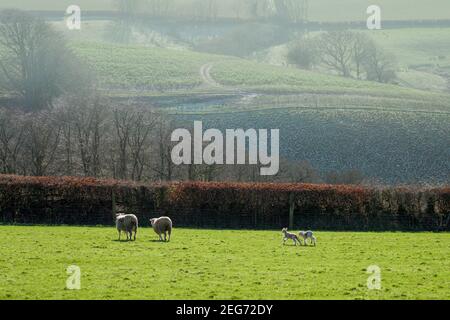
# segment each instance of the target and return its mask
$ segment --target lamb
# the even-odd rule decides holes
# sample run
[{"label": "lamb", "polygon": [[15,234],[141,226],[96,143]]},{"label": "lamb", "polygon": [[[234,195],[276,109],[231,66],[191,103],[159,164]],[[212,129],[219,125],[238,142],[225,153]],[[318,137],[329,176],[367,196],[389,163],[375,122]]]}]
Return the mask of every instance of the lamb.
[{"label": "lamb", "polygon": [[[170,218],[165,216],[163,217],[150,219],[150,222],[156,234],[158,234],[161,241],[166,241],[167,241],[167,233],[168,235],[168,242],[169,240],[170,241],[172,229],[172,222]],[[163,240],[162,235],[164,235],[164,240]]]},{"label": "lamb", "polygon": [[310,239],[310,244],[314,244],[312,245],[316,246],[316,238],[313,233],[314,232],[309,230],[307,231],[300,231],[299,233],[300,239],[301,237],[304,241],[304,245],[306,246],[307,244],[307,240]]},{"label": "lamb", "polygon": [[132,240],[132,236],[134,231],[134,241],[136,241],[136,236],[138,228],[138,218],[134,215],[130,214],[118,213],[120,214],[116,214],[116,227],[119,233],[119,242],[121,239],[121,231],[125,232],[127,236],[127,240]]},{"label": "lamb", "polygon": [[297,241],[301,246],[301,242],[297,236],[298,235],[292,234],[294,233],[289,233],[287,228],[283,228],[282,230],[283,236],[284,234],[283,240],[283,244],[285,244],[288,239],[292,239],[294,242],[295,247],[297,245]]}]

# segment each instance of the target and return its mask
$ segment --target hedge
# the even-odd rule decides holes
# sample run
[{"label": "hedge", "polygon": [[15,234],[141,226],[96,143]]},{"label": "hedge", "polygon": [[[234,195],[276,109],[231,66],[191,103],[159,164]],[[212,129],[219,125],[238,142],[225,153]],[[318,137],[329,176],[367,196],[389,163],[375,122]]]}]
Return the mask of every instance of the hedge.
[{"label": "hedge", "polygon": [[199,182],[157,183],[149,184],[124,181],[68,177],[27,177],[7,175],[0,175],[0,222],[7,223],[44,224],[95,225],[112,225],[114,210],[135,213],[140,220],[140,225],[148,225],[148,218],[163,215],[169,215],[178,227],[222,228],[279,229],[289,225],[289,210],[293,208],[294,228],[332,230],[415,230],[450,231],[450,188],[387,187],[379,188],[373,187],[295,184],[247,183],[205,183]]}]

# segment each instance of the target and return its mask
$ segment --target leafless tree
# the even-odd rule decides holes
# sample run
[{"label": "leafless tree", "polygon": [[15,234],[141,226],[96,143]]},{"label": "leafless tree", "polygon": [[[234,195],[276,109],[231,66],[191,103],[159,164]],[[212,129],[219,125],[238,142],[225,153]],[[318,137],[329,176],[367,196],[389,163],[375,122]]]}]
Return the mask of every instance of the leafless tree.
[{"label": "leafless tree", "polygon": [[76,73],[71,72],[79,67],[75,56],[71,53],[61,35],[55,31],[45,22],[29,14],[16,10],[5,10],[0,13],[0,52],[1,56],[0,65],[0,86],[7,91],[15,94],[29,111],[37,111],[51,106],[54,99],[66,91],[72,89],[71,85],[75,80]]},{"label": "leafless tree", "polygon": [[27,138],[25,144],[25,148],[30,164],[31,174],[37,176],[49,175],[49,168],[54,164],[60,140],[61,128],[60,124],[56,120],[50,112],[44,111],[35,114],[26,116],[25,125],[26,123]]},{"label": "leafless tree", "polygon": [[330,31],[332,32],[327,32],[321,35],[319,41],[319,46],[321,53],[322,62],[326,65],[339,72],[343,76],[350,77],[351,73],[354,54],[354,33],[350,31]]},{"label": "leafless tree", "polygon": [[[101,176],[103,145],[105,142],[105,127],[107,120],[107,112],[99,97],[95,96],[78,96],[67,100],[68,106],[65,110],[61,122],[67,161],[67,165],[74,165],[79,164],[83,175],[97,177]],[[75,152],[78,155],[74,156]]]},{"label": "leafless tree", "polygon": [[370,80],[379,82],[386,83],[390,82],[396,78],[396,74],[395,70],[396,66],[396,61],[394,56],[385,52],[384,50],[377,45],[372,43],[369,48],[362,62],[365,70],[367,74],[367,79]]},{"label": "leafless tree", "polygon": [[10,110],[4,109],[0,109],[0,172],[6,174],[14,174],[18,173],[18,169],[19,157],[22,150],[25,136],[24,132],[25,128],[23,123],[21,114],[14,113]]},{"label": "leafless tree", "polygon": [[341,172],[330,172],[326,174],[325,178],[325,182],[331,184],[339,184],[354,185],[358,185],[362,184],[365,180],[364,176],[360,171],[356,170],[352,169],[354,170],[350,170]]},{"label": "leafless tree", "polygon": [[306,15],[305,11],[306,9],[302,0],[272,0],[275,11],[276,16],[280,21],[296,23],[303,22]]},{"label": "leafless tree", "polygon": [[305,161],[290,161],[286,159],[281,159],[280,164],[280,173],[274,178],[278,181],[300,183],[317,183],[321,180],[317,170],[314,169],[309,162]]},{"label": "leafless tree", "polygon": [[355,33],[353,43],[353,61],[355,66],[356,78],[361,80],[363,73],[364,62],[370,54],[370,50],[374,45],[373,41],[365,35],[361,33]]},{"label": "leafless tree", "polygon": [[171,133],[171,129],[172,125],[170,120],[165,117],[160,115],[156,124],[155,137],[154,142],[156,149],[154,162],[150,169],[157,174],[158,179],[161,181],[170,181],[173,179],[175,171],[175,166],[171,159],[171,149],[172,145],[170,137]]},{"label": "leafless tree", "polygon": [[152,112],[139,111],[135,111],[133,115],[134,119],[128,142],[130,150],[132,166],[131,167],[131,179],[137,181],[142,180],[145,166],[147,161],[150,161],[148,155],[145,150],[149,149],[148,145],[150,144],[150,134],[157,119],[156,115]]}]

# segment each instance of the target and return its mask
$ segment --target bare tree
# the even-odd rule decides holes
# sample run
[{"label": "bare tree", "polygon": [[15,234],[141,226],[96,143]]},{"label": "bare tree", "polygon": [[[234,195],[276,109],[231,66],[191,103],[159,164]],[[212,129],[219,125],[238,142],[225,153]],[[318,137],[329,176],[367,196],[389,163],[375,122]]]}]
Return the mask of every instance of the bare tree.
[{"label": "bare tree", "polygon": [[356,170],[352,169],[354,170],[350,170],[341,172],[330,172],[326,174],[325,178],[325,182],[331,184],[339,184],[354,185],[358,185],[362,184],[365,180],[364,176],[360,171]]},{"label": "bare tree", "polygon": [[156,145],[155,160],[153,164],[150,169],[157,174],[158,179],[161,181],[171,181],[173,178],[175,170],[175,166],[172,161],[171,156],[171,141],[170,137],[171,133],[171,121],[164,116],[160,116],[156,125],[156,130],[154,144]]},{"label": "bare tree", "polygon": [[387,53],[380,47],[372,43],[368,49],[363,61],[362,62],[367,75],[367,80],[378,81],[376,82],[386,83],[390,82],[396,78],[396,74],[395,70],[396,66],[395,57]]},{"label": "bare tree", "polygon": [[25,128],[20,114],[15,114],[11,111],[6,109],[0,109],[0,172],[6,174],[14,174],[18,173],[18,165],[19,157],[21,153],[25,136],[24,132]]},{"label": "bare tree", "polygon": [[297,66],[300,68],[309,70],[313,68],[319,61],[320,54],[317,48],[317,44],[315,39],[310,39],[306,38],[290,46],[287,57],[288,62]]},{"label": "bare tree", "polygon": [[331,32],[327,32],[321,35],[319,41],[319,47],[322,53],[321,57],[324,64],[339,72],[342,76],[349,77],[351,76],[352,65],[353,61],[354,39],[354,33],[350,31],[333,31]]},{"label": "bare tree", "polygon": [[77,166],[81,166],[81,171],[84,176],[91,176],[98,177],[101,175],[102,161],[102,151],[105,138],[105,124],[107,120],[106,111],[98,96],[76,96],[67,101],[68,106],[66,107],[62,116],[60,114],[60,122],[62,126],[62,134],[66,153],[67,165]]},{"label": "bare tree", "polygon": [[321,180],[317,171],[313,168],[309,162],[305,161],[289,161],[285,159],[281,159],[280,167],[280,171],[276,178],[277,180],[286,182],[305,183],[317,183]]},{"label": "bare tree", "polygon": [[275,14],[278,20],[285,22],[290,22],[295,23],[304,22],[306,14],[305,12],[306,8],[302,0],[272,0],[275,10]]},{"label": "bare tree", "polygon": [[40,112],[39,114],[27,115],[26,123],[27,135],[25,146],[30,163],[31,175],[40,176],[48,175],[50,166],[54,164],[60,140],[61,128],[60,124],[55,119],[50,112]]},{"label": "bare tree", "polygon": [[117,177],[121,179],[128,179],[128,165],[129,159],[128,148],[130,139],[131,131],[134,125],[134,118],[132,112],[127,108],[114,110],[114,124],[116,136],[117,145],[118,161],[118,166]]},{"label": "bare tree", "polygon": [[151,132],[156,121],[154,114],[150,112],[136,111],[133,115],[134,120],[129,139],[128,141],[130,150],[132,166],[131,172],[131,176],[132,180],[140,181],[143,177],[143,174],[146,163],[150,159],[146,153],[146,149],[148,149],[149,142],[150,138],[149,136]]},{"label": "bare tree", "polygon": [[374,45],[373,41],[365,35],[361,33],[355,33],[353,43],[353,61],[355,66],[356,78],[361,80],[363,73],[363,69],[364,63],[367,58],[370,54],[370,50]]},{"label": "bare tree", "polygon": [[76,73],[72,73],[73,67],[80,68],[75,58],[67,47],[63,38],[46,23],[30,14],[15,10],[7,10],[0,13],[0,51],[1,55],[0,66],[0,86],[9,92],[13,93],[22,100],[23,105],[30,111],[36,111],[51,106],[54,99],[71,88]]}]

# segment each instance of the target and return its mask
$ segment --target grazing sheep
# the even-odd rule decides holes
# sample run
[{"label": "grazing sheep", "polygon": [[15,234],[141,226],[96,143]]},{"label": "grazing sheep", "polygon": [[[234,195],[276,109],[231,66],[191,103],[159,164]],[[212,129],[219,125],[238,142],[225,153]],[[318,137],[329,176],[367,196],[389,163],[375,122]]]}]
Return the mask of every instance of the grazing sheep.
[{"label": "grazing sheep", "polygon": [[[161,241],[166,241],[167,241],[167,233],[168,235],[168,242],[169,240],[170,241],[172,229],[172,222],[170,218],[168,217],[162,217],[158,218],[154,218],[150,219],[150,222],[156,234],[158,234]],[[163,240],[162,235],[164,235],[164,240]]]},{"label": "grazing sheep", "polygon": [[304,245],[306,246],[307,244],[307,240],[310,239],[310,244],[314,244],[312,245],[316,246],[316,238],[313,233],[313,232],[309,230],[310,231],[300,231],[299,233],[300,239],[301,237],[304,241]]},{"label": "grazing sheep", "polygon": [[301,242],[297,236],[298,235],[292,234],[294,233],[289,233],[287,228],[283,228],[282,230],[283,236],[283,246],[288,239],[292,239],[294,242],[295,246],[297,245],[297,241],[301,246]]},{"label": "grazing sheep", "polygon": [[121,233],[122,231],[126,233],[127,235],[127,240],[132,240],[132,235],[134,231],[134,240],[136,240],[136,236],[138,228],[138,218],[134,215],[130,214],[118,213],[120,214],[116,214],[116,226],[119,233],[119,242],[121,238]]}]

